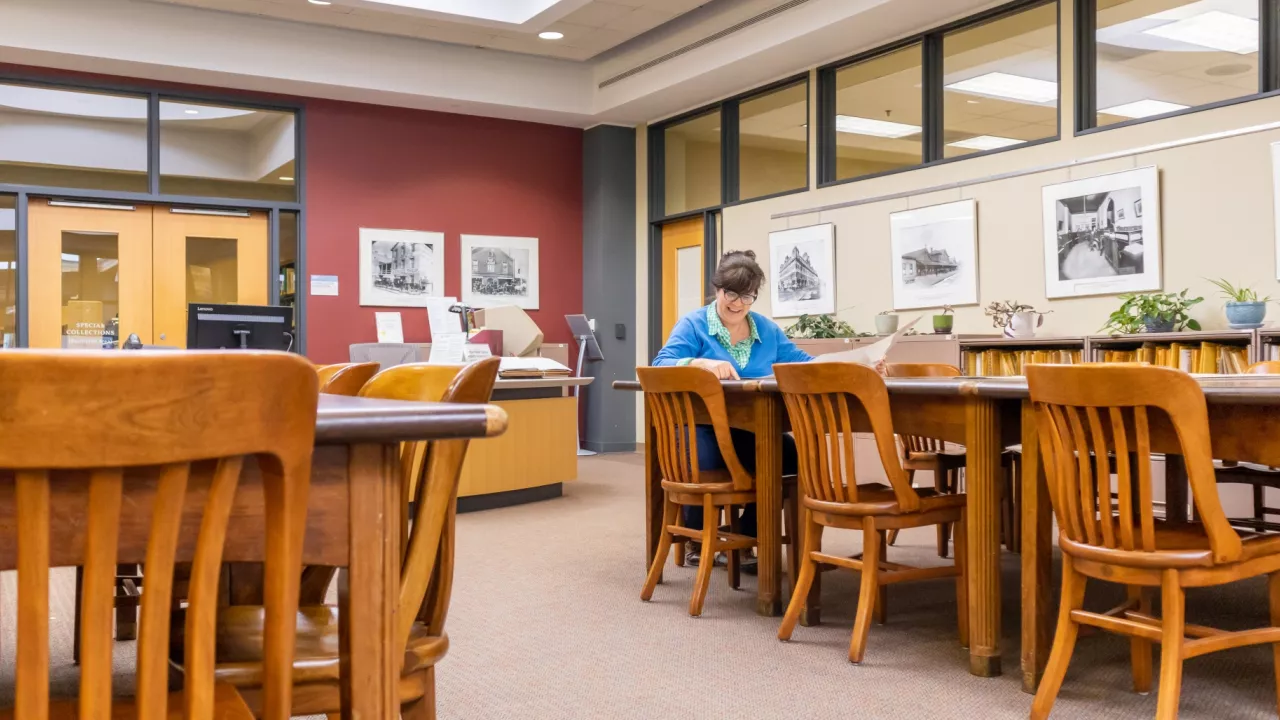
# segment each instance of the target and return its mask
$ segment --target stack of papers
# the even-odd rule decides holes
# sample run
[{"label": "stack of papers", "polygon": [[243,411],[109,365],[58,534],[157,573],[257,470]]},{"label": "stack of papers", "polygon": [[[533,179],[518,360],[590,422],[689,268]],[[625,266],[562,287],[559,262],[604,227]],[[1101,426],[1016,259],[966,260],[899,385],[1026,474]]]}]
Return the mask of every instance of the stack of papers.
[{"label": "stack of papers", "polygon": [[503,378],[533,378],[556,377],[568,377],[571,372],[569,368],[549,358],[537,357],[502,357],[500,361],[499,376]]}]

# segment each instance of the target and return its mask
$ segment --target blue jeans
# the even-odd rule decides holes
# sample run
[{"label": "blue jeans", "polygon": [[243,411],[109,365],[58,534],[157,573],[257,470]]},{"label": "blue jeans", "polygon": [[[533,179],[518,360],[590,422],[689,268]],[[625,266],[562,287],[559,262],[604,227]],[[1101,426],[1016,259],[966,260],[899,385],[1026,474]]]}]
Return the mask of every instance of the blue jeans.
[{"label": "blue jeans", "polygon": [[[713,427],[699,424],[696,429],[696,437],[699,471],[725,470],[726,466],[717,443]],[[740,462],[749,473],[755,473],[755,442],[754,433],[734,428],[730,430],[732,444]],[[798,458],[794,439],[789,435],[782,435],[782,474],[787,475],[796,474],[798,466]],[[740,533],[754,537],[757,530],[755,503],[744,505],[740,519]],[[703,529],[703,511],[701,507],[683,506],[683,526],[695,530]]]}]

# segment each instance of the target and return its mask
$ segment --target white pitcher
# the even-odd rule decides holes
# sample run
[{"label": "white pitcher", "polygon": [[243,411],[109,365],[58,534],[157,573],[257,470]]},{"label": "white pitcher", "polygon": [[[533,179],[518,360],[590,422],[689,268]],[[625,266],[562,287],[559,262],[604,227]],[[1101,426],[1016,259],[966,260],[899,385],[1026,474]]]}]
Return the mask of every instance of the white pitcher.
[{"label": "white pitcher", "polygon": [[1036,328],[1042,325],[1045,314],[1034,311],[1023,311],[1014,313],[1007,328],[1007,333],[1010,337],[1025,338],[1034,337]]}]

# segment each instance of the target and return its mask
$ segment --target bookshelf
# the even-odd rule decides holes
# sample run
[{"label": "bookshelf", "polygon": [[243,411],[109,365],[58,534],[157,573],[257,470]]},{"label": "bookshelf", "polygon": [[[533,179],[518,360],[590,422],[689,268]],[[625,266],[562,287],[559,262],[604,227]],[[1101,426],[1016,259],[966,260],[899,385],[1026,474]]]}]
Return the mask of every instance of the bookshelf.
[{"label": "bookshelf", "polygon": [[294,321],[295,329],[297,322],[296,313],[297,307],[296,300],[297,284],[296,261],[287,261],[280,264],[279,279],[279,305],[294,308]]},{"label": "bookshelf", "polygon": [[1221,331],[1199,331],[1122,335],[1100,335],[1087,338],[1089,360],[1093,362],[1143,362],[1182,369],[1192,373],[1235,374],[1241,372],[1255,359],[1255,333],[1251,330],[1225,330]]},{"label": "bookshelf", "polygon": [[1055,364],[1074,364],[1085,362],[1087,338],[1083,336],[1051,336],[1020,338],[999,337],[963,339],[959,343],[961,360],[959,365],[966,376],[984,376],[993,377],[1021,375],[1023,365],[1032,363]]},{"label": "bookshelf", "polygon": [[1280,360],[1280,328],[1263,328],[1255,331],[1257,338],[1255,345],[1255,353],[1253,361],[1258,362],[1272,360]]}]

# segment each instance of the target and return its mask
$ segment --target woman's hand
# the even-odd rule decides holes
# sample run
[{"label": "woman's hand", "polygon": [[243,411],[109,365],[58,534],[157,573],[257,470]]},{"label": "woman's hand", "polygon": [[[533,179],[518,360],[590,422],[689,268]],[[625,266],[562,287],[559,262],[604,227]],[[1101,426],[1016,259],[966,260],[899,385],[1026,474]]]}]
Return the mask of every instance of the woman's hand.
[{"label": "woman's hand", "polygon": [[737,371],[733,364],[729,362],[709,359],[694,359],[688,364],[692,367],[697,367],[712,372],[719,380],[735,380],[739,379]]},{"label": "woman's hand", "polygon": [[882,357],[877,363],[874,369],[883,377],[887,377],[887,365],[886,361]]}]

